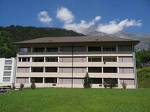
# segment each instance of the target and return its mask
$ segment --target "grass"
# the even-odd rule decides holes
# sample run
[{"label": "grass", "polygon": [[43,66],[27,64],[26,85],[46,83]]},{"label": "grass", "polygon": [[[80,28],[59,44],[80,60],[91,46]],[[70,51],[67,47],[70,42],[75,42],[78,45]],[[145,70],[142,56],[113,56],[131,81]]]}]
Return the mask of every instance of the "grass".
[{"label": "grass", "polygon": [[145,67],[138,69],[137,73],[138,75],[138,84],[139,88],[150,88],[150,67]]},{"label": "grass", "polygon": [[150,112],[150,89],[125,90],[115,89],[75,89],[55,88],[45,88],[41,89],[35,89],[37,90],[26,89],[22,91],[13,91],[9,93],[4,94],[0,94],[0,112]]}]

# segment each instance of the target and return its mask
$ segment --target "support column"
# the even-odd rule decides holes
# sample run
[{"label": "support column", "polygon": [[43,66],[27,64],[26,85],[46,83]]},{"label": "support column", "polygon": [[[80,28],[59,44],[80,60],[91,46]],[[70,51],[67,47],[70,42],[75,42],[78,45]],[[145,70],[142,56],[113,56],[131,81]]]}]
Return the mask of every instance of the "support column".
[{"label": "support column", "polygon": [[104,78],[102,78],[102,87],[104,87],[104,84],[103,86],[104,82]]},{"label": "support column", "polygon": [[43,76],[43,84],[45,84],[44,78],[45,79]]},{"label": "support column", "polygon": [[118,87],[121,88],[120,81],[119,77],[118,80]]}]

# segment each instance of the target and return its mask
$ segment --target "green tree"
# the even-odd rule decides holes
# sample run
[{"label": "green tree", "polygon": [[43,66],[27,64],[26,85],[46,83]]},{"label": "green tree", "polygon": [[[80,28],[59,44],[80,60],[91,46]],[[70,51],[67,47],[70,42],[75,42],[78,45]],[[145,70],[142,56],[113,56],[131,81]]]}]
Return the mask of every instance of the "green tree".
[{"label": "green tree", "polygon": [[10,38],[10,34],[8,32],[4,31],[0,31],[0,57],[3,58],[8,58],[14,56],[15,56],[16,51],[15,53],[15,47],[12,43],[11,39]]},{"label": "green tree", "polygon": [[88,73],[86,73],[84,80],[84,88],[91,88],[91,83]]}]

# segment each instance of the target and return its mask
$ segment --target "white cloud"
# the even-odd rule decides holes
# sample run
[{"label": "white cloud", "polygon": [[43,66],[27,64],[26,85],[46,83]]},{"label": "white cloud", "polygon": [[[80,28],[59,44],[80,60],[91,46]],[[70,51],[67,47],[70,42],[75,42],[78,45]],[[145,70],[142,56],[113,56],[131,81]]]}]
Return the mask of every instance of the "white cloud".
[{"label": "white cloud", "polygon": [[67,30],[71,30],[81,33],[86,34],[91,32],[95,30],[97,26],[96,27],[97,22],[102,18],[100,16],[96,16],[94,19],[88,22],[84,20],[81,20],[80,23],[68,23],[64,24],[64,28],[69,29]]},{"label": "white cloud", "polygon": [[47,11],[43,11],[39,12],[38,16],[39,20],[43,23],[49,24],[52,20],[53,19],[49,16]]},{"label": "white cloud", "polygon": [[56,17],[62,21],[66,23],[70,23],[74,21],[74,16],[70,10],[64,7],[62,7],[57,10],[57,14]]},{"label": "white cloud", "polygon": [[140,26],[141,24],[141,22],[139,21],[133,20],[125,19],[119,22],[115,21],[111,21],[107,24],[99,24],[96,30],[99,32],[101,32],[109,34],[113,34],[121,31],[125,29],[126,28],[134,26]]}]

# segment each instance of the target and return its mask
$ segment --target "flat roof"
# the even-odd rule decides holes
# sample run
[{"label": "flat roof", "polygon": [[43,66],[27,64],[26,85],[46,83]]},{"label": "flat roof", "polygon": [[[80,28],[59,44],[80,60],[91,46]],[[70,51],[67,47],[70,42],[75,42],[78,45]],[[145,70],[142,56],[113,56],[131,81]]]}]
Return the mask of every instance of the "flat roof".
[{"label": "flat roof", "polygon": [[17,44],[37,44],[52,43],[79,43],[77,42],[83,43],[83,42],[85,43],[88,42],[86,43],[91,42],[89,43],[94,42],[132,42],[136,44],[140,42],[137,40],[129,39],[125,38],[121,38],[108,36],[75,36],[71,37],[69,36],[67,37],[47,37],[39,38],[28,40],[17,42],[14,43]]}]

